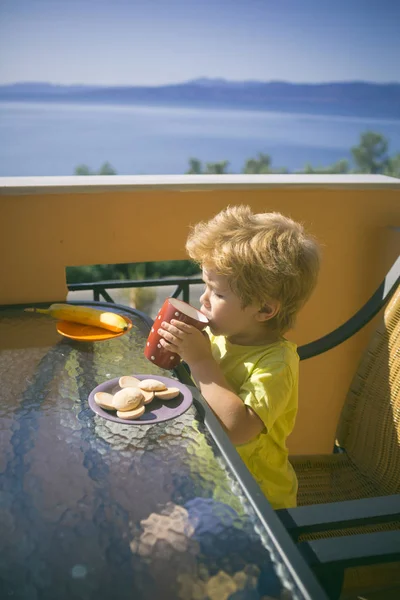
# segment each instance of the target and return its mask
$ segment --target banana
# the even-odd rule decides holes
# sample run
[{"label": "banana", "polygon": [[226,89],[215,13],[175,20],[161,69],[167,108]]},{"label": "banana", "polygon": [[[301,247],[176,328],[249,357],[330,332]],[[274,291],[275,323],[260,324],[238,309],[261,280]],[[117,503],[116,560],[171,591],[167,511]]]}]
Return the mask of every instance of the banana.
[{"label": "banana", "polygon": [[121,315],[111,312],[106,312],[100,309],[60,303],[50,305],[48,309],[32,308],[28,308],[24,311],[36,312],[46,314],[58,319],[98,327],[117,333],[127,330],[127,323]]}]

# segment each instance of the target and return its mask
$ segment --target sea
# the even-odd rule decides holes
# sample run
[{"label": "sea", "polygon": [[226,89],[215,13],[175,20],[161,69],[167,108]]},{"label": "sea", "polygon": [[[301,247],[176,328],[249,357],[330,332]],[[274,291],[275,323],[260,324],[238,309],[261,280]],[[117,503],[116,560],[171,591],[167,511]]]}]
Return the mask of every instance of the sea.
[{"label": "sea", "polygon": [[187,171],[190,158],[197,158],[204,164],[210,162],[229,161],[227,172],[241,173],[247,159],[254,158],[261,152],[270,155],[273,169],[286,168],[290,172],[301,171],[308,162],[315,167],[324,167],[346,157],[351,162],[351,147],[358,145],[362,133],[372,131],[383,134],[389,142],[389,156],[400,152],[400,120],[395,120],[234,109],[157,106],[16,102],[0,102],[0,176],[46,176],[73,175],[77,165],[85,164],[95,172],[107,160],[120,175],[155,174],[182,174]]}]

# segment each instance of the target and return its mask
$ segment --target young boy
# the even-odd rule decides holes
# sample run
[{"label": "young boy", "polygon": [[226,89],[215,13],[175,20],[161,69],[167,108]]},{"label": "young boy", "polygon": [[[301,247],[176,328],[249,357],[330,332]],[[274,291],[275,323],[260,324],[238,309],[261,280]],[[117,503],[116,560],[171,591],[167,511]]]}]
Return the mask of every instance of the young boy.
[{"label": "young boy", "polygon": [[201,265],[206,290],[201,297],[201,311],[210,319],[208,337],[192,326],[176,320],[161,324],[161,344],[166,348],[179,354],[188,365],[200,391],[218,418],[243,460],[275,509],[296,506],[297,482],[295,473],[289,462],[286,441],[294,426],[298,400],[298,375],[299,359],[295,344],[285,339],[282,335],[293,326],[297,313],[309,297],[316,284],[319,267],[319,251],[316,242],[306,233],[301,225],[278,213],[253,214],[248,206],[238,206],[225,209],[208,222],[201,222],[193,228],[186,245],[189,256]]}]

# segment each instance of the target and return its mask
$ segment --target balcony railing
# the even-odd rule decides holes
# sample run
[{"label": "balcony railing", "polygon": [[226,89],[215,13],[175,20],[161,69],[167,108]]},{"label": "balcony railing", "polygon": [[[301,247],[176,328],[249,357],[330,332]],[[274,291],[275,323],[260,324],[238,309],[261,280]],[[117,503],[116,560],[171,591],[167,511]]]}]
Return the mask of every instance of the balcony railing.
[{"label": "balcony railing", "polygon": [[72,292],[83,291],[89,290],[93,292],[93,300],[98,301],[102,298],[106,301],[114,303],[115,301],[106,290],[113,289],[142,288],[153,287],[176,286],[175,291],[170,295],[175,298],[181,297],[183,301],[190,303],[190,286],[194,284],[200,284],[204,282],[201,278],[185,277],[177,277],[179,278],[161,279],[123,280],[113,281],[104,281],[85,283],[68,284],[68,290]]}]

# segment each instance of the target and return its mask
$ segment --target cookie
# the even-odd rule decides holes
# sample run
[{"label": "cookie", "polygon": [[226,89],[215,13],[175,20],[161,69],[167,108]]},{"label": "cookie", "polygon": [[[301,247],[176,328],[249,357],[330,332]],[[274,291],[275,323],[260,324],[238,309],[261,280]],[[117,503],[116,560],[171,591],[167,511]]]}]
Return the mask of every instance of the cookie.
[{"label": "cookie", "polygon": [[141,392],[144,398],[144,404],[146,405],[150,403],[154,398],[155,396],[155,392],[151,391],[141,390]]},{"label": "cookie", "polygon": [[150,391],[154,391],[152,392],[165,390],[168,388],[163,383],[157,380],[153,379],[146,379],[141,381],[140,380],[139,387],[141,390]]},{"label": "cookie", "polygon": [[172,399],[176,397],[180,394],[180,390],[174,387],[170,387],[165,390],[155,392],[155,396],[160,399],[164,400],[168,400]]},{"label": "cookie", "polygon": [[143,404],[140,404],[138,407],[132,410],[126,411],[117,411],[117,416],[122,419],[132,420],[140,418],[144,413],[145,412],[145,408]]},{"label": "cookie", "polygon": [[109,393],[103,392],[97,392],[94,396],[95,403],[100,407],[103,409],[108,410],[115,410],[115,408],[113,404],[113,395]]},{"label": "cookie", "polygon": [[138,388],[132,387],[128,387],[122,389],[116,393],[113,397],[112,403],[114,408],[119,411],[131,411],[139,406],[143,402],[144,398],[142,392]]},{"label": "cookie", "polygon": [[140,383],[140,380],[135,377],[131,376],[121,376],[119,380],[119,384],[120,388],[133,387],[138,387]]}]

